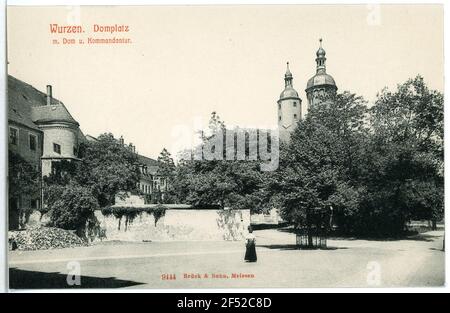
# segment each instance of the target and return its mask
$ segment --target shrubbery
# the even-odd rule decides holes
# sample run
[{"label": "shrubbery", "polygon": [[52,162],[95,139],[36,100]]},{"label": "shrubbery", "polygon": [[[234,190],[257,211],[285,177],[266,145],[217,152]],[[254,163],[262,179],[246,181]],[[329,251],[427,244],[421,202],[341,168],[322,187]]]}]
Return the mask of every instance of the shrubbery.
[{"label": "shrubbery", "polygon": [[94,212],[98,207],[97,199],[93,195],[89,188],[81,186],[72,182],[62,187],[58,186],[59,187],[54,186],[54,190],[49,193],[55,195],[52,197],[53,201],[48,204],[50,219],[50,226],[71,230],[76,230],[80,236],[84,236],[84,232],[87,222],[95,218]]},{"label": "shrubbery", "polygon": [[115,195],[120,191],[127,192],[137,192],[137,184],[139,180],[139,171],[136,154],[125,147],[109,133],[99,136],[97,141],[83,143],[79,148],[81,161],[62,161],[52,163],[52,173],[44,179],[44,206],[41,212],[50,216],[50,225],[65,229],[75,230],[83,237],[86,233],[86,227],[94,227],[98,224],[95,218],[94,211],[99,208],[106,207],[114,204]]}]

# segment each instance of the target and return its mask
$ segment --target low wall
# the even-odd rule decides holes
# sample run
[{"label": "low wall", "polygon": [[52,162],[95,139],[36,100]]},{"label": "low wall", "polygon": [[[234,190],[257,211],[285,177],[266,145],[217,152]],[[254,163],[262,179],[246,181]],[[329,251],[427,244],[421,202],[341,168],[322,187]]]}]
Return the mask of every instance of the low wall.
[{"label": "low wall", "polygon": [[106,216],[100,211],[95,212],[104,236],[103,240],[138,241],[165,241],[176,240],[180,241],[199,240],[205,241],[224,240],[240,240],[244,239],[250,222],[250,210],[216,210],[176,209],[168,209],[163,217],[158,220],[156,224],[153,215],[143,212],[127,223],[125,216],[120,220],[112,215]]},{"label": "low wall", "polygon": [[[93,241],[108,241],[112,240],[127,241],[210,241],[225,240],[230,241],[243,240],[247,232],[247,228],[250,224],[250,210],[244,210],[183,209],[167,209],[164,216],[159,219],[156,224],[153,215],[143,212],[132,220],[127,222],[125,215],[120,219],[112,215],[105,215],[99,210],[94,213],[100,224],[101,237],[96,237]],[[44,225],[48,220],[48,216],[44,215],[41,220],[39,212],[34,212],[30,217],[27,226],[33,226]]]}]

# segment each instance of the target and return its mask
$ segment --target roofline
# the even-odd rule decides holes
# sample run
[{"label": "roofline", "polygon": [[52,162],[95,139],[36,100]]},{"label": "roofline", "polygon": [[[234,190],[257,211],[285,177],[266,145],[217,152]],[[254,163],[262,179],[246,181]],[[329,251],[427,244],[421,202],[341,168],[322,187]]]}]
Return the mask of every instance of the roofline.
[{"label": "roofline", "polygon": [[88,137],[98,142],[99,140],[95,137],[89,134],[84,135],[84,136],[87,140],[87,136]]},{"label": "roofline", "polygon": [[336,85],[330,84],[321,84],[317,85],[314,85],[305,89],[305,92],[307,92],[312,89],[316,87],[326,86],[330,86],[335,88],[335,92],[336,90],[337,92],[338,88]]},{"label": "roofline", "polygon": [[18,122],[14,120],[8,118],[8,124],[11,123],[13,123],[21,126],[30,130],[36,131],[42,133],[43,133],[43,131],[37,127],[35,128],[29,126],[20,122]]},{"label": "roofline", "polygon": [[[7,74],[8,78],[11,78],[20,82],[34,89],[38,92],[44,95],[47,95],[46,92],[44,92],[38,89],[32,85],[22,80],[15,77],[10,74]],[[52,100],[56,100],[54,101],[63,104],[63,102],[56,98],[55,99],[52,95]]]},{"label": "roofline", "polygon": [[81,159],[80,158],[72,157],[66,157],[62,156],[58,157],[59,156],[42,156],[41,159],[44,160],[49,160],[53,159],[62,160],[72,160],[81,161]]},{"label": "roofline", "polygon": [[77,121],[73,122],[66,120],[60,119],[42,120],[43,119],[34,121],[34,123],[39,124],[51,124],[64,123],[74,125],[79,127],[80,125]]},{"label": "roofline", "polygon": [[293,100],[298,100],[302,101],[300,97],[287,97],[283,98],[281,98],[278,100],[277,101],[278,104],[280,101],[292,99]]}]

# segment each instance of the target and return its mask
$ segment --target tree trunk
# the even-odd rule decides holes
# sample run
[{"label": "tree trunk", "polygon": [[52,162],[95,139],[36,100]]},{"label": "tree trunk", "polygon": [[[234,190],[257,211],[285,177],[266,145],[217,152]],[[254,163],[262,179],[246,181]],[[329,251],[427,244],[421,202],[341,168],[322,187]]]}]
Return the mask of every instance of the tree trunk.
[{"label": "tree trunk", "polygon": [[308,247],[311,247],[312,249],[313,245],[313,239],[312,230],[309,224],[308,226],[308,230],[307,228],[308,235],[307,233],[308,239]]},{"label": "tree trunk", "polygon": [[312,248],[313,246],[313,237],[311,223],[310,217],[308,213],[307,214],[306,220],[307,222],[307,231],[308,243],[308,247]]}]

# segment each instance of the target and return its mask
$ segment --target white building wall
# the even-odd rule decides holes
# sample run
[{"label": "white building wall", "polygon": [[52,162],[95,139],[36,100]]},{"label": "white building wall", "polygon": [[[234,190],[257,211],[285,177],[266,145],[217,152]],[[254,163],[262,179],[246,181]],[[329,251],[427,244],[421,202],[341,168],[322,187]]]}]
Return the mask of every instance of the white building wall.
[{"label": "white building wall", "polygon": [[[78,147],[78,142],[77,129],[61,124],[59,125],[55,125],[42,127],[44,134],[43,157],[53,157],[57,158],[61,157],[68,158],[75,158],[74,151],[74,147]],[[61,145],[61,154],[55,153],[53,145],[55,143]]]},{"label": "white building wall", "polygon": [[286,99],[278,101],[278,124],[280,132],[280,137],[281,141],[286,142],[289,140],[290,135],[295,129],[297,125],[297,122],[301,119],[302,115],[302,104],[300,99]]}]

